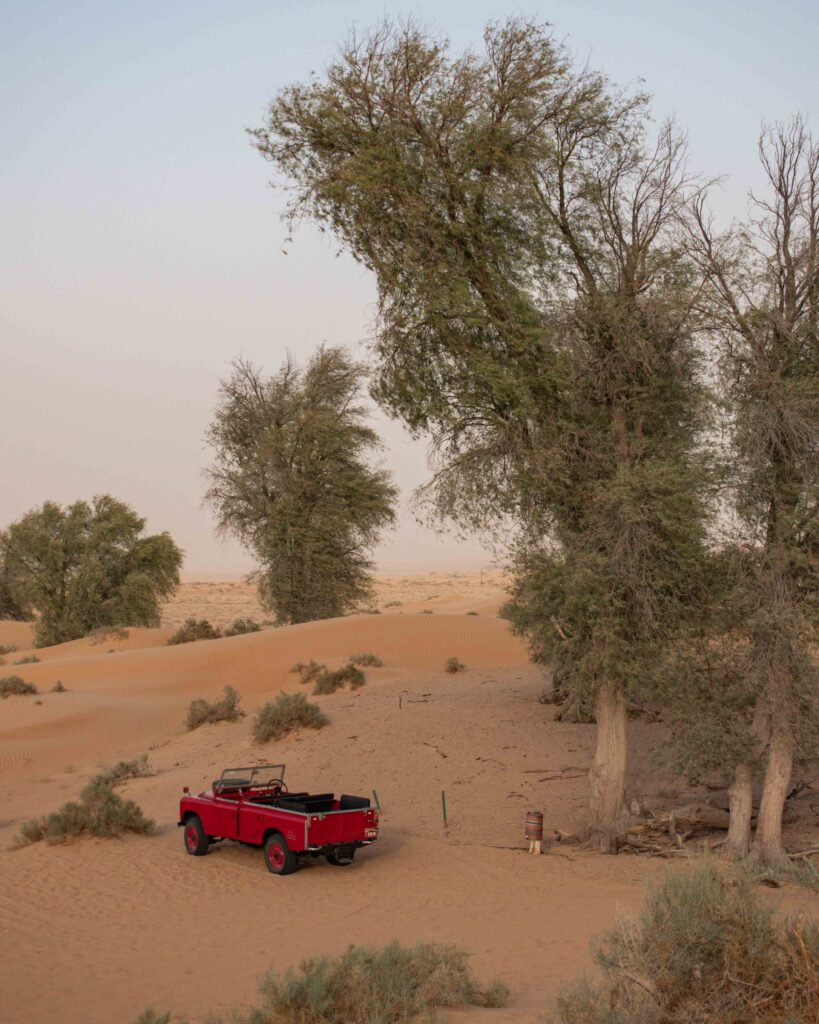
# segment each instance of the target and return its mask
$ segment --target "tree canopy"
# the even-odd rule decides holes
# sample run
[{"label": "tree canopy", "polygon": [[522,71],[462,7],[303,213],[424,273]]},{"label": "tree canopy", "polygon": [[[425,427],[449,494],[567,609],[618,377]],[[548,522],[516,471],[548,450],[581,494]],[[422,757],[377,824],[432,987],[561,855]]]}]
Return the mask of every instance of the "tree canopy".
[{"label": "tree canopy", "polygon": [[397,492],[386,471],[372,466],[368,459],[381,448],[377,435],[367,423],[367,411],[361,400],[365,371],[342,348],[321,347],[303,369],[289,357],[278,373],[266,378],[248,362],[238,361],[230,378],[223,382],[220,402],[207,435],[215,454],[207,499],[216,511],[220,528],[242,540],[261,566],[256,574],[262,604],[284,624],[344,615],[370,596],[372,563],[368,554],[384,528],[392,523]]},{"label": "tree canopy", "polygon": [[314,218],[375,274],[379,293],[376,396],[388,410],[433,439],[439,469],[427,492],[438,512],[471,526],[485,526],[506,514],[519,528],[514,624],[529,637],[535,656],[565,671],[570,687],[596,702],[598,749],[592,774],[591,828],[610,849],[624,800],[626,693],[655,679],[659,654],[689,605],[702,557],[708,513],[706,469],[698,442],[705,411],[693,304],[701,273],[678,243],[680,215],[699,187],[686,170],[685,144],[673,125],[664,125],[652,143],[645,96],[620,92],[601,75],[576,65],[546,27],[525,19],[488,26],[482,52],[453,56],[446,45],[412,24],[397,28],[388,24],[346,44],[324,75],[280,91],[254,138],[259,150],[282,171],[292,192],[291,215]]},{"label": "tree canopy", "polygon": [[36,611],[36,644],[45,646],[79,638],[102,626],[160,626],[160,602],[170,596],[178,585],[182,554],[168,533],[144,536],[145,521],[128,506],[109,495],[100,495],[90,504],[81,500],[63,508],[50,500],[25,515],[0,534],[0,551],[10,595],[18,607]]}]

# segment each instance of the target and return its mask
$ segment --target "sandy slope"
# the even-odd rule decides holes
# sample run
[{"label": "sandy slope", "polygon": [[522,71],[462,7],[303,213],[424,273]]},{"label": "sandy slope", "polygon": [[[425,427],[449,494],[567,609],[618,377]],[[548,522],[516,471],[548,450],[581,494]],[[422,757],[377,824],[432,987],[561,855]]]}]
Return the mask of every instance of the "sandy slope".
[{"label": "sandy slope", "polygon": [[[522,818],[529,806],[543,809],[547,823],[569,830],[582,824],[593,728],[555,724],[537,697],[548,684],[500,619],[454,613],[460,601],[438,597],[453,614],[411,614],[408,600],[395,615],[367,615],[170,648],[162,631],[131,631],[120,646],[79,641],[40,653],[44,661],[17,670],[45,691],[60,677],[69,692],[0,701],[0,902],[5,930],[0,972],[4,1021],[43,1024],[57,1020],[127,1024],[148,1004],[200,1021],[209,1012],[252,1003],[257,980],[267,967],[285,967],[309,955],[339,952],[350,942],[444,940],[469,947],[480,976],[504,978],[516,995],[510,1010],[454,1013],[452,1021],[534,1022],[555,991],[588,965],[587,939],[640,900],[644,881],[658,866],[640,858],[601,858],[564,847],[536,859],[521,851]],[[186,857],[175,820],[182,784],[200,789],[226,765],[283,759],[291,784],[299,788],[368,793],[375,787],[384,810],[382,839],[344,870],[317,863],[286,879],[268,875],[258,850],[223,844],[201,859]],[[181,723],[190,698],[216,694],[226,681],[238,686],[249,713],[282,688],[300,688],[289,666],[311,657],[334,664],[361,650],[379,654],[387,665],[369,672],[365,688],[318,699],[331,725],[260,748],[251,742],[249,719],[186,733]],[[158,823],[157,836],[9,849],[21,820],[73,798],[97,765],[148,750],[156,774],[123,787]],[[630,790],[653,793],[669,782],[650,770],[644,753],[632,759]],[[632,723],[636,749],[646,751],[654,727]],[[466,662],[468,671],[451,677],[441,669],[451,654]],[[442,832],[440,790],[446,790],[450,830]]]}]

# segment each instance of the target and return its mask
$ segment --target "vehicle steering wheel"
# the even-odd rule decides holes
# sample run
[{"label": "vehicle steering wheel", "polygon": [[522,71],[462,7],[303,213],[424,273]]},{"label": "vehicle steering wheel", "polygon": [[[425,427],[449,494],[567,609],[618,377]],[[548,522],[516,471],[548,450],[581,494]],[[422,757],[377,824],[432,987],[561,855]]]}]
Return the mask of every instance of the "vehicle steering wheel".
[{"label": "vehicle steering wheel", "polygon": [[272,790],[276,796],[282,793],[287,793],[288,791],[283,779],[281,778],[272,778],[267,781],[264,788]]}]

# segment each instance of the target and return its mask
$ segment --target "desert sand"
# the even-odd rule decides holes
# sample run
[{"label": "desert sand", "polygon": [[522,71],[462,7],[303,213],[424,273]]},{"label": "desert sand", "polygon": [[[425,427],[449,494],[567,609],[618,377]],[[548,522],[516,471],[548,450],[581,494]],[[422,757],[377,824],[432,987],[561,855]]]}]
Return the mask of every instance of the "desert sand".
[{"label": "desert sand", "polygon": [[[4,1021],[27,1024],[61,1021],[94,1024],[129,1023],[146,1007],[169,1010],[195,1024],[206,1016],[252,1005],[260,975],[314,955],[339,953],[350,943],[445,941],[466,946],[481,980],[499,977],[513,990],[509,1009],[453,1011],[450,1021],[535,1022],[561,987],[591,966],[587,942],[622,913],[639,908],[645,883],[663,865],[642,857],[602,857],[560,843],[538,858],[525,853],[522,818],[529,807],[543,810],[548,827],[571,831],[582,826],[594,727],[555,723],[550,708],[537,699],[551,684],[496,613],[503,599],[501,574],[441,576],[380,582],[374,613],[172,647],[166,642],[173,626],[191,614],[224,625],[241,614],[263,619],[248,585],[235,581],[189,582],[165,611],[162,630],[134,629],[36,651],[41,662],[13,667],[33,641],[27,624],[0,623],[0,644],[16,644],[4,667],[38,686],[39,695],[0,701],[0,899],[5,930],[0,975]],[[295,788],[367,794],[376,789],[383,810],[381,839],[343,870],[319,861],[284,879],[268,874],[259,850],[221,843],[204,858],[186,857],[176,821],[183,784],[200,791],[226,766],[286,761],[288,782]],[[121,790],[157,821],[157,835],[13,848],[20,822],[71,800],[100,766],[146,752],[155,775],[130,781]],[[313,658],[333,666],[362,651],[378,654],[386,666],[368,670],[364,688],[315,699],[330,718],[330,725],[258,747],[251,739],[251,713],[279,691],[300,689],[292,663]],[[227,682],[239,689],[248,718],[186,732],[186,706],[195,697],[215,698]],[[647,754],[658,727],[635,721],[629,790],[658,797],[674,782],[653,769]],[[773,895],[784,906],[819,914],[819,898],[786,887]],[[465,663],[467,671],[451,676],[442,669],[450,655]],[[440,792],[446,792],[450,827],[443,831]],[[49,692],[58,679],[67,692]]]}]

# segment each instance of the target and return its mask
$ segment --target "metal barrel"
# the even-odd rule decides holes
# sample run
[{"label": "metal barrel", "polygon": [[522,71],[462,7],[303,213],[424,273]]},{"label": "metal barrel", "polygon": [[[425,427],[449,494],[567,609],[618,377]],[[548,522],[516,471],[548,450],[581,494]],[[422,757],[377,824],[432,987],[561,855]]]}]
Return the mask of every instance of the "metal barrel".
[{"label": "metal barrel", "polygon": [[536,811],[527,811],[525,819],[525,839],[531,841],[540,841],[543,837],[543,816],[542,812]]}]

